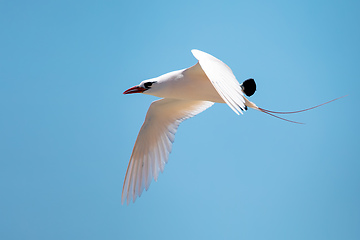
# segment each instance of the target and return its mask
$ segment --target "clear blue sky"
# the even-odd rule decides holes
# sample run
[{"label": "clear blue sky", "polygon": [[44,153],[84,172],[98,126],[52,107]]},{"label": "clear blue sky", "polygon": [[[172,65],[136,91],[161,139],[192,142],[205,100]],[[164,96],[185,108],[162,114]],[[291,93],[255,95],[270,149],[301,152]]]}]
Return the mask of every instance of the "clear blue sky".
[{"label": "clear blue sky", "polygon": [[[0,1],[0,239],[88,239],[182,239],[243,239],[360,240],[360,155],[359,137],[360,37],[360,1],[187,1]],[[124,90],[146,79],[194,65],[196,61],[190,51],[193,47],[215,55],[230,66],[240,82],[251,77],[257,81],[258,90],[251,99],[259,106],[274,110],[295,110],[312,106],[346,94],[346,98],[306,113],[290,116],[294,120],[307,122],[303,125],[291,124],[252,110],[239,117],[225,104],[218,104],[180,125],[166,170],[134,204],[121,205],[121,190],[128,162],[135,140],[148,108],[155,97],[138,94],[122,95]]]}]

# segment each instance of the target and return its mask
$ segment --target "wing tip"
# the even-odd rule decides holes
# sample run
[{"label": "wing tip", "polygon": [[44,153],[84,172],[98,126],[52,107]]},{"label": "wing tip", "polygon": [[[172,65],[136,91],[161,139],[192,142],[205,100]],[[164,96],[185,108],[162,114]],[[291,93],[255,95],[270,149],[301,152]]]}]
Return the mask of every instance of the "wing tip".
[{"label": "wing tip", "polygon": [[191,51],[193,55],[196,59],[200,61],[200,60],[204,61],[202,60],[214,60],[222,62],[222,61],[210,54],[206,52],[196,49],[192,49]]},{"label": "wing tip", "polygon": [[192,54],[196,55],[195,54],[201,51],[197,49],[193,49],[191,50]]},{"label": "wing tip", "polygon": [[191,51],[194,57],[198,60],[200,60],[201,57],[205,55],[210,55],[200,50],[196,49],[192,49]]}]

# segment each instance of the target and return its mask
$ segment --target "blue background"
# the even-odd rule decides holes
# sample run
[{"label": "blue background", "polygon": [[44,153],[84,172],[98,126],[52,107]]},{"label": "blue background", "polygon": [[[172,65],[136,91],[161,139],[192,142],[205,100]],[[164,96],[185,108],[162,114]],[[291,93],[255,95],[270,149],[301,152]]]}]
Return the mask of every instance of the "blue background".
[{"label": "blue background", "polygon": [[[159,1],[15,1],[0,1],[0,238],[5,239],[312,239],[360,239],[360,148],[359,144],[360,30],[360,1],[354,1]],[[124,90],[145,80],[171,71],[189,67],[197,63],[190,50],[195,48],[208,52],[228,64],[240,82],[251,77],[257,81],[258,91],[249,99],[261,107],[273,110],[296,110],[308,107],[348,94],[345,98],[306,113],[287,116],[306,125],[288,123],[250,109],[240,117],[224,104],[218,104],[180,125],[166,169],[135,204],[121,205],[121,189],[132,147],[149,106],[155,97],[138,94],[122,95]]]}]

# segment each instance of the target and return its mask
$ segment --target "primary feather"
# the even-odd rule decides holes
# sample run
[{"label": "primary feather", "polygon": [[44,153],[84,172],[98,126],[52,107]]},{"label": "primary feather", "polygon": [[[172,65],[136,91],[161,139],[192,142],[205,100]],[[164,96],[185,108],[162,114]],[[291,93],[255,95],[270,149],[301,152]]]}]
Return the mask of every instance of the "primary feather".
[{"label": "primary feather", "polygon": [[132,198],[134,202],[137,196],[140,196],[145,188],[147,190],[153,177],[157,181],[159,172],[163,171],[165,163],[167,163],[169,154],[170,153],[177,129],[181,122],[198,114],[210,107],[214,103],[206,101],[199,101],[172,99],[161,99],[152,103],[148,111],[144,122],[141,128],[132,153],[124,181],[122,196],[122,203],[126,200],[128,204]]}]

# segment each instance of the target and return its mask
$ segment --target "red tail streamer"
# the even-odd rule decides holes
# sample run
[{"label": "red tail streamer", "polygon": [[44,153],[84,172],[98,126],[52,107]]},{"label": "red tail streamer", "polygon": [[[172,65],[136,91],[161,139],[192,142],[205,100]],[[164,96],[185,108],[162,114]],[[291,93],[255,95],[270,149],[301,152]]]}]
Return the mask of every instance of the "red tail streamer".
[{"label": "red tail streamer", "polygon": [[272,116],[280,119],[286,121],[293,123],[300,124],[305,124],[303,123],[294,121],[280,117],[273,114],[265,110],[266,109],[259,108],[261,111]]},{"label": "red tail streamer", "polygon": [[303,123],[294,121],[283,118],[275,115],[276,114],[291,114],[303,112],[319,107],[324,105],[342,98],[347,96],[346,94],[345,96],[339,97],[324,103],[317,105],[316,106],[301,110],[295,111],[285,112],[273,111],[261,108],[259,108],[259,110],[274,117],[278,118],[282,120],[298,124],[305,124]]},{"label": "red tail streamer", "polygon": [[265,111],[269,113],[280,114],[289,114],[298,113],[310,110],[324,105],[337,100],[347,96],[346,94],[345,96],[339,97],[324,103],[317,105],[316,106],[301,110],[295,111],[285,112],[273,111],[260,108],[259,108],[261,111]]}]

